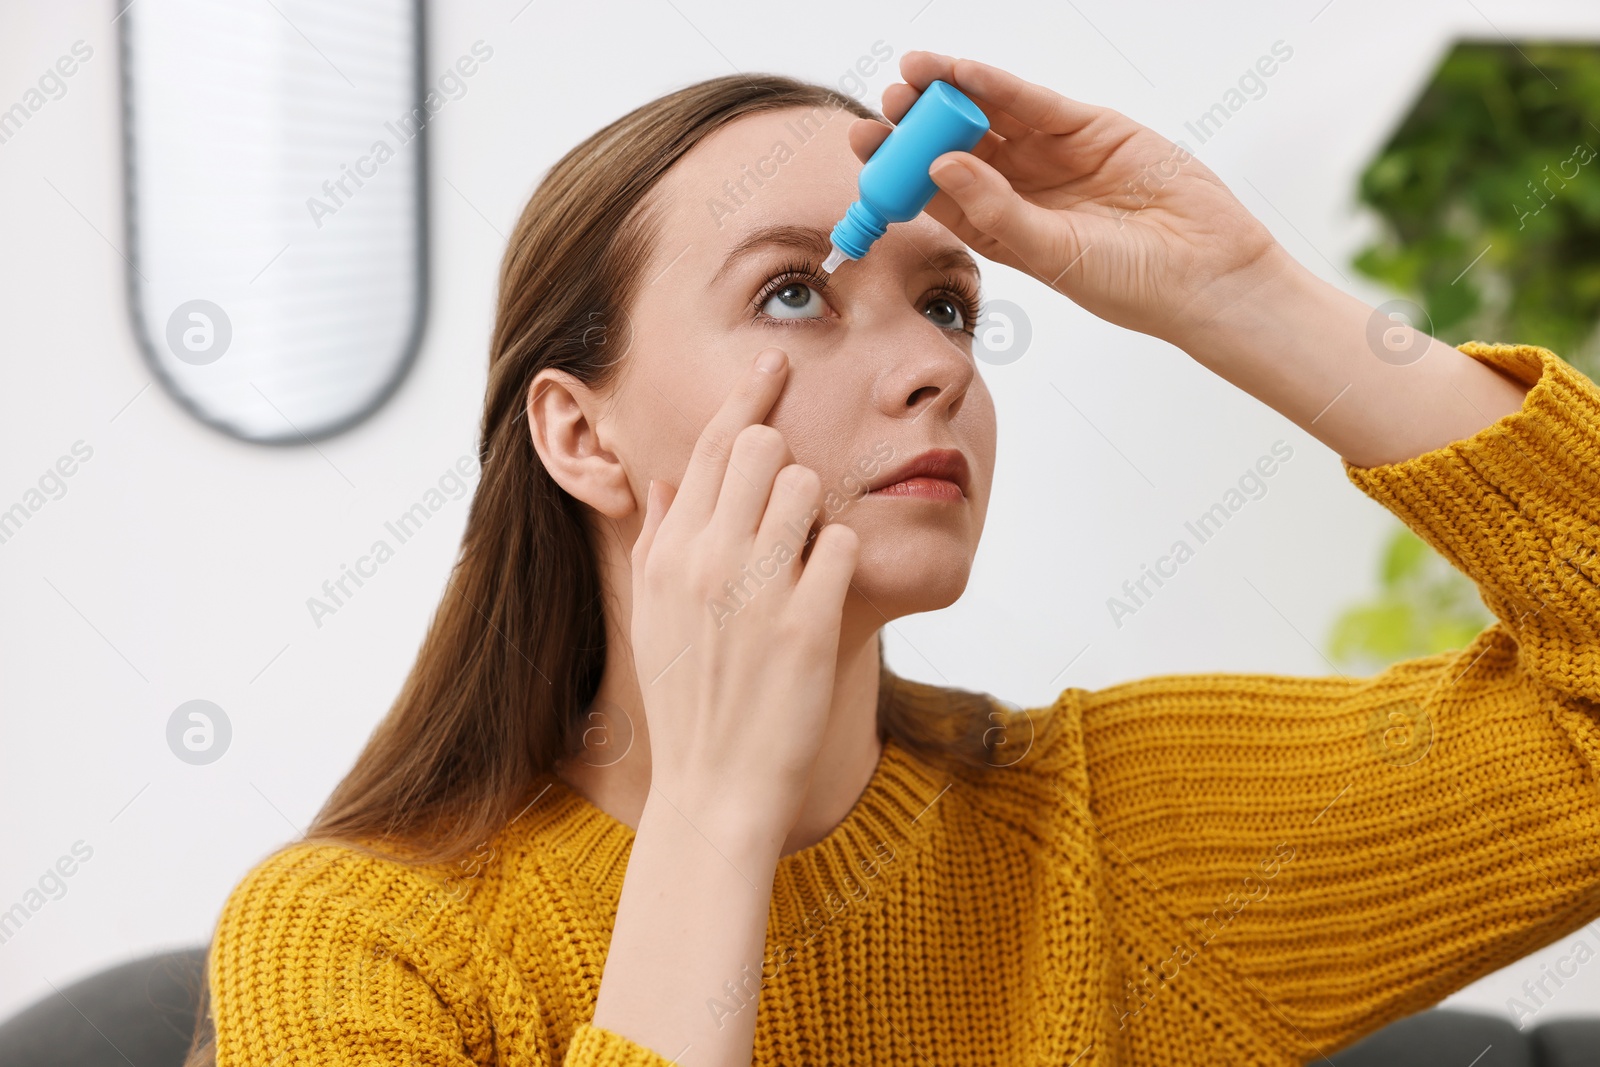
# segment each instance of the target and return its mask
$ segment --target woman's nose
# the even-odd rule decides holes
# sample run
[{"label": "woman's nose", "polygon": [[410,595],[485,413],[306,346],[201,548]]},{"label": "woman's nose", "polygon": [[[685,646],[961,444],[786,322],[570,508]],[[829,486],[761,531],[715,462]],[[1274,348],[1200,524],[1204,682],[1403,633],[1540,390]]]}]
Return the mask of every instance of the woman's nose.
[{"label": "woman's nose", "polygon": [[881,410],[892,417],[920,419],[931,412],[941,413],[948,418],[957,413],[976,373],[968,334],[942,329],[918,313],[920,327],[909,329],[899,323],[878,349],[884,356],[884,369],[877,382],[875,399]]}]

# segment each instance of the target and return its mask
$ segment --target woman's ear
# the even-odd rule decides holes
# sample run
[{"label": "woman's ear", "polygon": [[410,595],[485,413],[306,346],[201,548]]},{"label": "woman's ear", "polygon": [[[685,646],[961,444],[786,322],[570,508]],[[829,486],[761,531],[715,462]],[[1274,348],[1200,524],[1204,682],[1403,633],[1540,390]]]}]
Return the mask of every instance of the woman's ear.
[{"label": "woman's ear", "polygon": [[535,450],[554,480],[568,493],[608,518],[620,519],[638,509],[626,472],[618,456],[606,448],[600,436],[600,416],[603,406],[602,398],[569,372],[546,367],[530,383],[526,405],[527,422]]}]

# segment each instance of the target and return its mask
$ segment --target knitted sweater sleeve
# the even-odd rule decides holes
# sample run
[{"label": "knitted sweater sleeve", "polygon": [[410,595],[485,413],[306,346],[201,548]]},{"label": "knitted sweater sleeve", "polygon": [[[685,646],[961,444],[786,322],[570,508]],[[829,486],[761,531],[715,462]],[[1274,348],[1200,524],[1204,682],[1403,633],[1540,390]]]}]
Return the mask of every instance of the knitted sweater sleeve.
[{"label": "knitted sweater sleeve", "polygon": [[620,1035],[580,1020],[563,1050],[555,1047],[532,989],[459,903],[460,885],[336,846],[299,843],[276,853],[252,870],[231,892],[214,932],[208,959],[210,1007],[217,1067],[376,1067],[407,1063],[434,1067],[555,1067],[667,1067],[670,1061]]},{"label": "knitted sweater sleeve", "polygon": [[1114,928],[1113,1027],[1170,1035],[1204,1028],[1225,1045],[1267,1045],[1295,1064],[1326,1054],[1580,928],[1600,910],[1600,387],[1539,346],[1467,343],[1459,350],[1531,386],[1522,407],[1471,436],[1403,461],[1361,469],[1344,461],[1347,479],[1396,515],[1474,582],[1497,620],[1462,649],[1395,664],[1372,677],[1223,674],[1156,676],[1095,691],[1068,689],[1056,703],[1063,747],[1077,749],[1072,785],[1088,797],[1081,810],[1098,851],[1108,920]]}]

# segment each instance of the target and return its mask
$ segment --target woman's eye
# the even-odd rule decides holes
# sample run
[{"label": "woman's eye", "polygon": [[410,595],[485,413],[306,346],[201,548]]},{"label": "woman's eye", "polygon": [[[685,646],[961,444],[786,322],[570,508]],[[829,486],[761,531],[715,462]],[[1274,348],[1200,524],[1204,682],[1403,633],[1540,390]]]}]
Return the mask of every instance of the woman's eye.
[{"label": "woman's eye", "polygon": [[958,329],[965,329],[965,317],[962,311],[955,302],[947,298],[938,298],[931,302],[925,310],[936,324],[943,328]]},{"label": "woman's eye", "polygon": [[781,286],[767,298],[762,307],[763,312],[775,318],[802,318],[820,315],[825,305],[820,294],[811,286],[803,282],[794,281]]}]

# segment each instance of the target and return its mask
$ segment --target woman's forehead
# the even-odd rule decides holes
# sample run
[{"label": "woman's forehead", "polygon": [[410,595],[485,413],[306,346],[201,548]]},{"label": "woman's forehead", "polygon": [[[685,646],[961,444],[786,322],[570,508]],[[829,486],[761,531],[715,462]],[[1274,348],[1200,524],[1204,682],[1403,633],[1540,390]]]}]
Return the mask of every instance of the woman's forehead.
[{"label": "woman's forehead", "polygon": [[[708,284],[731,254],[760,234],[781,228],[829,231],[859,194],[857,180],[862,164],[848,144],[847,130],[858,117],[843,108],[831,113],[793,108],[744,116],[711,134],[689,151],[664,175],[653,192],[652,207],[659,221],[659,239],[646,279],[673,272],[696,284]],[[927,255],[961,243],[941,225],[925,215],[894,227],[897,237],[911,238]]]},{"label": "woman's forehead", "polygon": [[[830,114],[794,108],[743,116],[709,135],[688,152],[664,175],[656,191],[671,226],[732,245],[741,229],[811,214],[841,213],[856,196],[856,178],[862,166],[848,144],[847,130],[857,116],[842,109]],[[740,216],[753,216],[761,221],[752,223]]]}]

